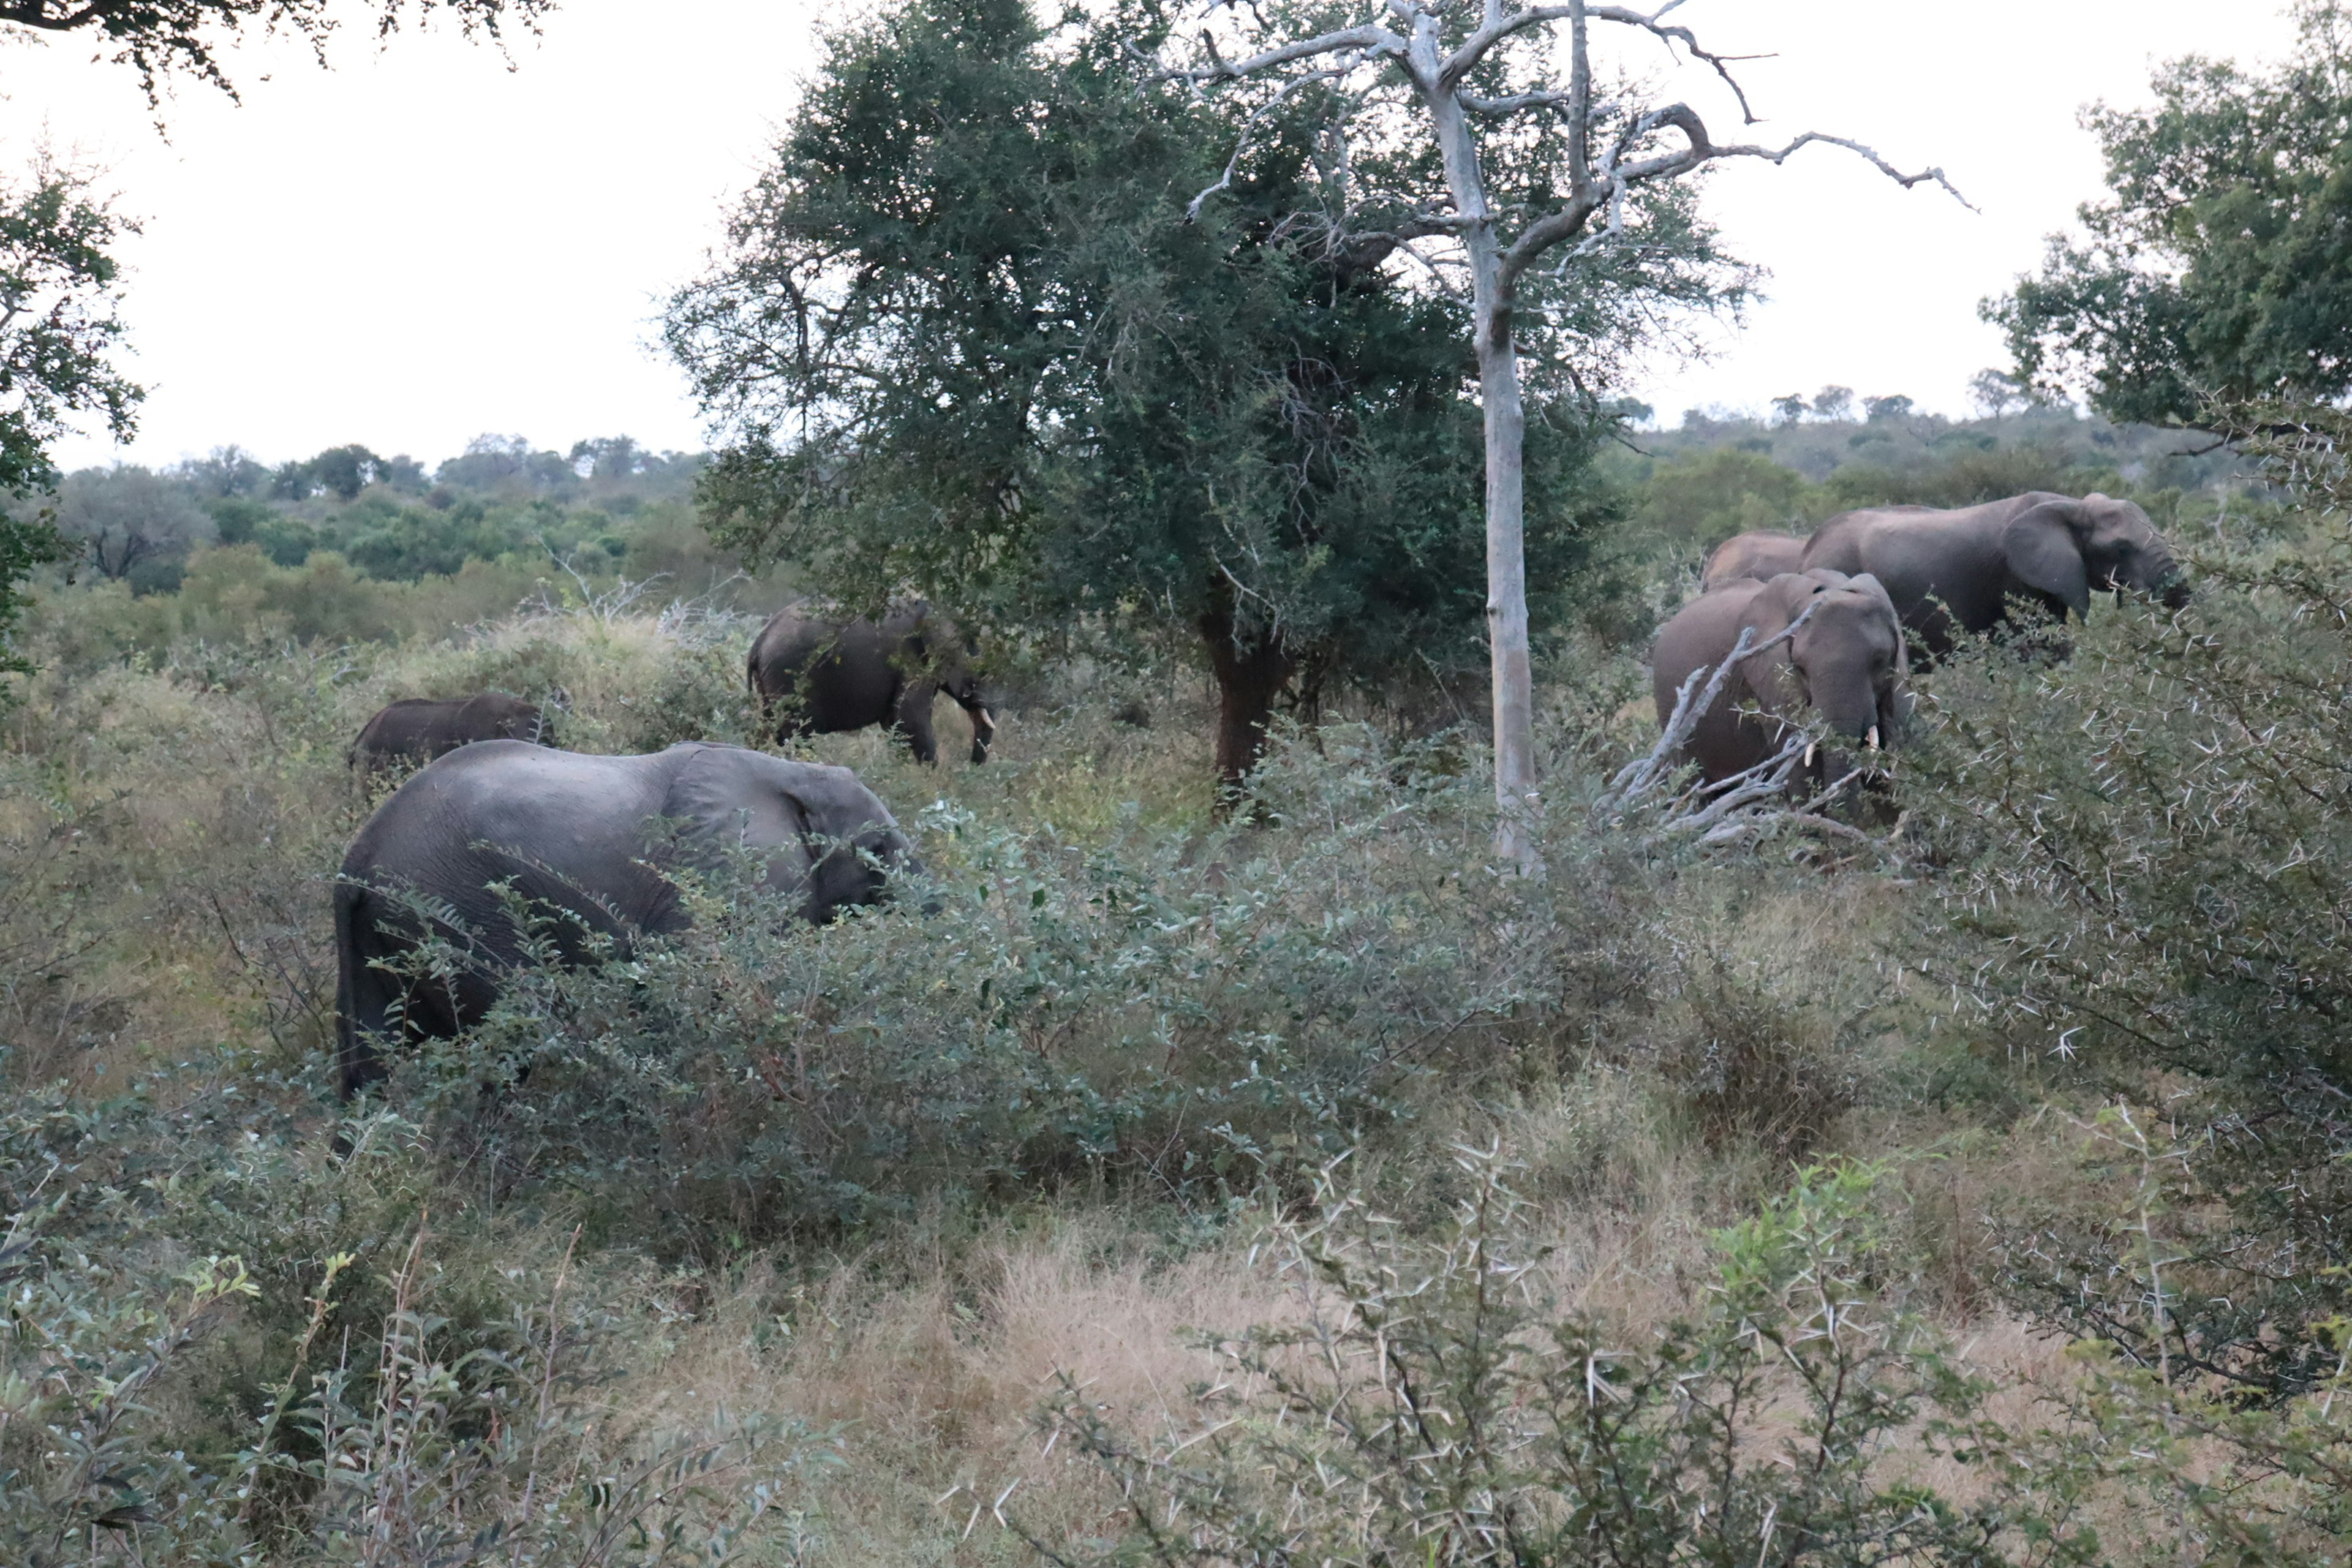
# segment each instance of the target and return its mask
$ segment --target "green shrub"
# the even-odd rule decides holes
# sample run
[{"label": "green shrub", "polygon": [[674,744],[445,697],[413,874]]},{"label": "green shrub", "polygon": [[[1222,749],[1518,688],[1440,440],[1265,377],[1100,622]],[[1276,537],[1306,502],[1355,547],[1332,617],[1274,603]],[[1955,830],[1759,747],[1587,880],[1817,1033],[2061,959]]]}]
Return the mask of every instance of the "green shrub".
[{"label": "green shrub", "polygon": [[[696,925],[593,970],[526,972],[479,1030],[405,1067],[394,1082],[435,1125],[526,1186],[572,1194],[603,1226],[699,1253],[866,1220],[936,1192],[996,1200],[1101,1179],[1188,1197],[1218,1190],[1237,1145],[1333,1152],[1412,1119],[1430,1094],[1547,1079],[1609,1040],[1676,980],[1648,924],[1643,873],[1588,837],[1564,839],[1558,879],[1534,884],[1490,870],[1482,784],[1415,766],[1360,735],[1355,747],[1290,745],[1261,778],[1261,802],[1284,827],[1222,829],[1192,843],[1132,827],[1092,847],[981,820],[943,802],[914,820],[938,909],[864,910],[822,931],[782,922],[749,878],[713,879],[690,894]],[[448,950],[419,963],[461,963]]]},{"label": "green shrub", "polygon": [[2337,1362],[2327,1326],[2352,1311],[2352,1247],[2339,1219],[2352,1195],[2352,757],[2341,743],[2352,718],[2352,557],[2341,518],[2351,497],[2336,416],[2310,414],[2304,437],[2272,448],[2312,513],[2313,550],[2252,562],[2212,553],[2196,561],[2200,596],[2179,615],[2135,604],[2095,616],[2063,664],[1998,648],[1935,678],[1924,710],[1934,742],[1916,755],[1914,822],[1928,844],[1957,868],[1942,893],[1953,932],[1931,931],[1918,958],[1988,1010],[1995,1029],[2029,1055],[2081,1063],[2142,1103],[2160,1097],[2191,1153],[2173,1165],[2166,1233],[2182,1252],[2171,1310],[2158,1312],[2115,1261],[2130,1219],[2081,1209],[2023,1216],[2012,1238],[2014,1291],[2045,1320],[2120,1346],[2140,1364],[2189,1367],[2246,1397],[2270,1401],[2309,1391]]}]

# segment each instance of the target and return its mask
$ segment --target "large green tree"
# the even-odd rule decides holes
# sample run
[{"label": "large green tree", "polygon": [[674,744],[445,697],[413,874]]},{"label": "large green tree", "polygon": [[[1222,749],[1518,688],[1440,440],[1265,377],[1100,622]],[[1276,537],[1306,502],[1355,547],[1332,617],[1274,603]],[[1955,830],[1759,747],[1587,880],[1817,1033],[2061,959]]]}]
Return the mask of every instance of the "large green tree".
[{"label": "large green tree", "polygon": [[[1347,172],[1310,113],[1232,113],[1153,75],[1134,47],[1161,26],[1146,9],[1042,26],[1021,0],[914,0],[832,39],[824,64],[709,274],[672,300],[667,339],[728,439],[703,490],[716,532],[749,555],[793,555],[843,597],[869,605],[908,588],[979,615],[1036,627],[1089,613],[1105,624],[1198,637],[1222,691],[1217,763],[1230,782],[1250,766],[1278,692],[1313,700],[1330,682],[1469,678],[1485,665],[1478,477],[1484,461],[1465,307],[1456,291],[1431,285],[1399,235],[1344,235]],[[1530,543],[1549,595],[1571,589],[1601,502],[1579,478],[1600,420],[1561,354],[1536,390],[1529,443]],[[1663,215],[1649,295],[1708,300],[1727,280],[1703,233],[1682,207]],[[1604,319],[1565,311],[1557,341],[1583,333],[1597,369],[1619,343]],[[1189,199],[1214,181],[1223,199],[1187,216]],[[1247,117],[1251,145],[1227,167]]]},{"label": "large green tree", "polygon": [[2105,150],[2108,197],[2080,209],[2081,235],[2053,237],[2041,272],[1982,309],[2006,331],[2020,378],[2043,392],[2083,396],[2114,420],[2203,424],[2210,409],[2274,396],[2333,403],[2352,391],[2352,55],[2339,0],[2309,0],[2299,6],[2299,45],[2285,63],[2266,72],[2194,57],[2166,63],[2154,78],[2155,104],[2139,111],[2095,105],[2084,117]]}]

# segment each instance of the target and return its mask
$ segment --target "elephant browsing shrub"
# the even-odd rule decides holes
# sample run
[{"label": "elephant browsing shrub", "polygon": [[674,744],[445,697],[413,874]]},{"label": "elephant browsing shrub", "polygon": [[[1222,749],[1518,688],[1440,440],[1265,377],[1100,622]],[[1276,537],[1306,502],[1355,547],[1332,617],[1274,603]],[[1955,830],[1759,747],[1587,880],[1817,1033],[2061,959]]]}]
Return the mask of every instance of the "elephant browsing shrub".
[{"label": "elephant browsing shrub", "polygon": [[[1423,1082],[1495,1083],[1549,1071],[1616,1029],[1633,989],[1664,964],[1634,872],[1614,881],[1592,866],[1538,885],[1488,871],[1477,784],[1365,749],[1292,747],[1264,779],[1262,802],[1282,826],[1223,828],[1193,842],[1133,830],[1093,848],[981,821],[942,803],[910,822],[933,878],[920,896],[814,930],[786,919],[747,873],[691,886],[692,928],[574,972],[548,962],[518,973],[484,1025],[398,1069],[393,1085],[511,1189],[568,1193],[604,1223],[697,1251],[860,1222],[930,1192],[1000,1200],[1076,1182],[1125,1182],[1183,1198],[1217,1187],[1242,1149],[1336,1151],[1414,1115]],[[417,962],[458,963],[446,948]]]}]

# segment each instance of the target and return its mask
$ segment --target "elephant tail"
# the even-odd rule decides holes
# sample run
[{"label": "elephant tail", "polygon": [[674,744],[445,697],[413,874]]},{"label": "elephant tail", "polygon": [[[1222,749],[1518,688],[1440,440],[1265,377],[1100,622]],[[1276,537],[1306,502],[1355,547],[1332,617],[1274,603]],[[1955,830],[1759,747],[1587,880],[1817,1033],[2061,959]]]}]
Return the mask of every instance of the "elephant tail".
[{"label": "elephant tail", "polygon": [[336,1036],[339,1097],[346,1101],[385,1073],[378,1043],[386,1023],[389,1010],[384,994],[384,976],[370,968],[361,942],[373,924],[366,907],[370,889],[355,880],[340,880],[334,889],[334,926],[338,967]]}]

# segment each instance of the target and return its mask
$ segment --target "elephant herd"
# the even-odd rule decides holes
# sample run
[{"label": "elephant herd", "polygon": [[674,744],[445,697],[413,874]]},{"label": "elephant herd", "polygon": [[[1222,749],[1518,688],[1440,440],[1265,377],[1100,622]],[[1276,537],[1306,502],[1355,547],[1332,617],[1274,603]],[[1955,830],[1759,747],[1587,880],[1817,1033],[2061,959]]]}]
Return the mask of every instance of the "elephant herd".
[{"label": "elephant herd", "polygon": [[1913,661],[1947,658],[1960,635],[1995,631],[2022,605],[2057,616],[2086,614],[2092,591],[2137,592],[2179,608],[2188,587],[2170,548],[2138,505],[2095,493],[2081,498],[2035,492],[1954,510],[1896,505],[1835,515],[1808,538],[1769,532],[1741,534],[1715,548],[1703,569],[1700,595],[1662,626],[1654,664],[1654,695],[1662,725],[1668,722],[1693,672],[1719,667],[1746,646],[1716,705],[1693,725],[1684,753],[1711,784],[1731,778],[1773,760],[1794,728],[1817,721],[1832,733],[1832,746],[1809,750],[1789,787],[1810,794],[1845,775],[1853,763],[1839,743],[1871,751],[1895,743],[1907,702],[1904,689]]},{"label": "elephant herd", "polygon": [[[351,752],[362,774],[415,765],[351,843],[335,891],[340,1079],[347,1098],[385,1072],[382,1045],[403,1037],[449,1037],[480,1019],[535,939],[517,920],[528,909],[565,961],[623,948],[635,934],[676,931],[688,918],[667,872],[748,862],[779,906],[813,923],[887,898],[893,879],[920,873],[911,845],[885,805],[848,770],[702,742],[633,757],[568,752],[552,744],[569,700],[558,689],[542,707],[504,695],[394,703],[368,721]],[[2021,604],[2083,614],[2092,590],[2130,590],[2178,605],[2187,595],[2175,558],[2143,510],[2126,500],[2037,492],[1962,510],[1880,507],[1834,516],[1809,538],[1754,532],[1726,542],[1706,561],[1700,595],[1660,629],[1654,687],[1662,724],[1695,675],[1741,656],[1716,705],[1691,728],[1684,753],[1713,783],[1738,776],[1780,755],[1789,735],[1820,723],[1832,741],[1809,750],[1788,788],[1812,793],[1901,734],[1912,660],[1946,657],[1958,635],[1993,630]],[[751,645],[745,678],[782,737],[894,726],[920,761],[937,761],[930,707],[945,692],[972,718],[971,761],[984,761],[995,732],[968,637],[917,603],[873,623],[779,611]],[[461,973],[438,975],[415,956],[435,936],[466,955]]]},{"label": "elephant herd", "polygon": [[[813,923],[887,897],[891,879],[921,873],[911,846],[886,805],[848,770],[728,745],[687,742],[652,755],[595,755],[555,749],[550,717],[537,705],[497,693],[450,701],[396,701],[367,721],[350,753],[363,777],[417,765],[364,824],[344,858],[334,897],[339,1077],[346,1098],[384,1074],[383,1042],[404,1037],[447,1037],[480,1020],[497,997],[499,974],[520,963],[533,938],[515,916],[528,909],[567,963],[643,934],[677,931],[688,920],[669,872],[748,860],[778,903]],[[929,709],[944,690],[973,716],[972,762],[984,761],[994,731],[965,637],[918,603],[884,618],[822,621],[788,608],[767,622],[747,658],[746,680],[782,737],[895,724],[919,760],[937,760]],[[438,976],[414,956],[436,936],[465,955],[458,973]],[[569,707],[559,689],[548,706]]]}]

